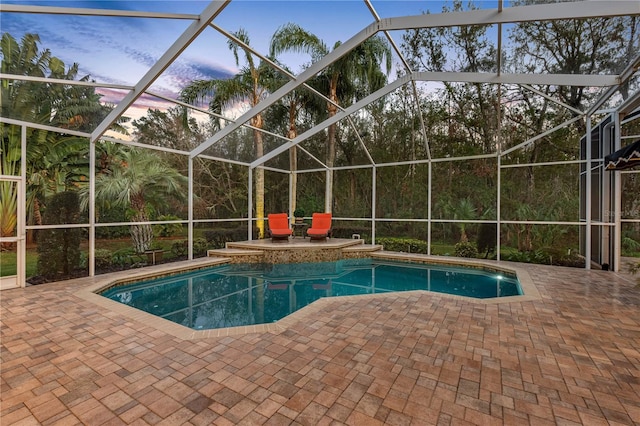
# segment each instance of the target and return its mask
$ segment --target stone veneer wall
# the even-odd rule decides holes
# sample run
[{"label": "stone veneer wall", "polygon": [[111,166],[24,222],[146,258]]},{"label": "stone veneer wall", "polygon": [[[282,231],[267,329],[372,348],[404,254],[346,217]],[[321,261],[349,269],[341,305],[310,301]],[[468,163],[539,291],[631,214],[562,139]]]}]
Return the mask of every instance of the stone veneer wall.
[{"label": "stone veneer wall", "polygon": [[332,262],[344,259],[363,259],[371,257],[371,254],[382,249],[381,245],[368,246],[364,247],[361,243],[355,246],[351,245],[335,246],[329,247],[325,245],[314,247],[284,247],[276,249],[271,247],[264,247],[253,249],[246,247],[238,247],[234,246],[223,249],[208,250],[208,256],[213,257],[223,257],[230,260],[230,263],[267,263],[271,264],[292,263],[305,263]]},{"label": "stone veneer wall", "polygon": [[224,256],[232,260],[229,262],[233,264],[246,263],[262,263],[264,262],[263,257],[263,255],[232,255],[230,256]]},{"label": "stone veneer wall", "polygon": [[333,249],[324,248],[320,249],[311,249],[307,250],[303,249],[289,250],[265,250],[262,261],[266,263],[271,263],[275,264],[280,263],[302,263],[321,262],[336,261],[342,259],[342,249],[338,248]]},{"label": "stone veneer wall", "polygon": [[342,254],[342,258],[345,259],[360,259],[371,258],[372,254],[375,251],[367,250],[358,250],[360,251],[354,250],[345,250]]}]

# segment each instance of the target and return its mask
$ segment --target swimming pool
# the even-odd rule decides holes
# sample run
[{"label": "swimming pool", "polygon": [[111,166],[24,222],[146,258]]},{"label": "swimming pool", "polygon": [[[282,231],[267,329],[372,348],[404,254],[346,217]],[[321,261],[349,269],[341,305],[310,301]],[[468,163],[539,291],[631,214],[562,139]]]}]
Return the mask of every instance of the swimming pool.
[{"label": "swimming pool", "polygon": [[517,279],[514,275],[482,269],[365,259],[352,259],[333,262],[285,264],[229,264],[112,287],[100,292],[102,296],[196,330],[204,330],[275,322],[323,297],[331,297],[422,290],[486,299],[523,294]]}]

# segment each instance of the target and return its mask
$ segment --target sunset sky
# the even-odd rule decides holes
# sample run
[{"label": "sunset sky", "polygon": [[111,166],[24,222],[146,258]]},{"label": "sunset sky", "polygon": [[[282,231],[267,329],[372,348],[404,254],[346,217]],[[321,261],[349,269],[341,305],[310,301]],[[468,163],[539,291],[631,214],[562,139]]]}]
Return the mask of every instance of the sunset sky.
[{"label": "sunset sky", "polygon": [[[1,13],[1,29],[19,40],[26,33],[40,34],[42,48],[47,48],[68,65],[76,61],[80,66],[80,76],[89,75],[98,82],[134,85],[190,24],[190,20],[179,20],[33,14]],[[364,2],[359,0],[339,0],[327,1],[305,0],[277,1],[233,0],[213,22],[230,33],[244,27],[248,31],[252,46],[262,53],[267,55],[269,41],[276,28],[293,21],[318,36],[330,47],[337,41],[344,42],[374,20]],[[207,28],[150,89],[155,92],[174,98],[183,87],[195,79],[223,78],[239,71],[225,37],[212,28]],[[207,1],[19,1],[3,0],[4,3],[99,9],[113,9],[198,14],[208,5]],[[419,14],[427,11],[439,13],[444,5],[452,6],[449,2],[435,1],[371,0],[381,18]],[[279,58],[296,73],[300,72],[304,63],[309,61],[308,56],[291,54]],[[126,92],[101,89],[106,101],[117,103]],[[497,1],[481,1],[476,6],[484,8],[496,7]],[[138,107],[154,106],[155,100],[146,98],[138,102]],[[402,33],[392,34],[397,44],[401,43]]]}]

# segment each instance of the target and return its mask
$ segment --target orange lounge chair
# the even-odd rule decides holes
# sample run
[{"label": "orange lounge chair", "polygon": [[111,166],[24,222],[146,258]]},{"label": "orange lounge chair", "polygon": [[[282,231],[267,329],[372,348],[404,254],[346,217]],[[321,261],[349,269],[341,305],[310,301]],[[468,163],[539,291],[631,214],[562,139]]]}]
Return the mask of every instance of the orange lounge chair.
[{"label": "orange lounge chair", "polygon": [[287,239],[292,234],[292,230],[289,226],[289,219],[287,213],[279,213],[275,214],[268,214],[269,233],[272,240],[281,239]]},{"label": "orange lounge chair", "polygon": [[312,222],[311,227],[307,231],[307,235],[312,239],[324,239],[331,236],[331,231],[332,213],[313,213],[312,218]]}]

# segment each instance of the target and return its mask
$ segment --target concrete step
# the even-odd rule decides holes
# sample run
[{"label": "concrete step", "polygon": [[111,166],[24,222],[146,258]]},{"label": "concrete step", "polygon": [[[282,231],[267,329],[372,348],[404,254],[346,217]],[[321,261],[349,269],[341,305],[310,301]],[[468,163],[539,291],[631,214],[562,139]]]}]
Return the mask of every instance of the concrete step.
[{"label": "concrete step", "polygon": [[382,250],[383,246],[381,245],[360,244],[360,245],[353,246],[351,247],[347,247],[342,250],[344,253],[365,252],[373,252]]},{"label": "concrete step", "polygon": [[213,249],[207,251],[207,257],[222,257],[230,259],[232,263],[251,263],[262,262],[264,255],[264,251],[260,250],[238,249],[230,248],[226,248],[222,249]]}]

